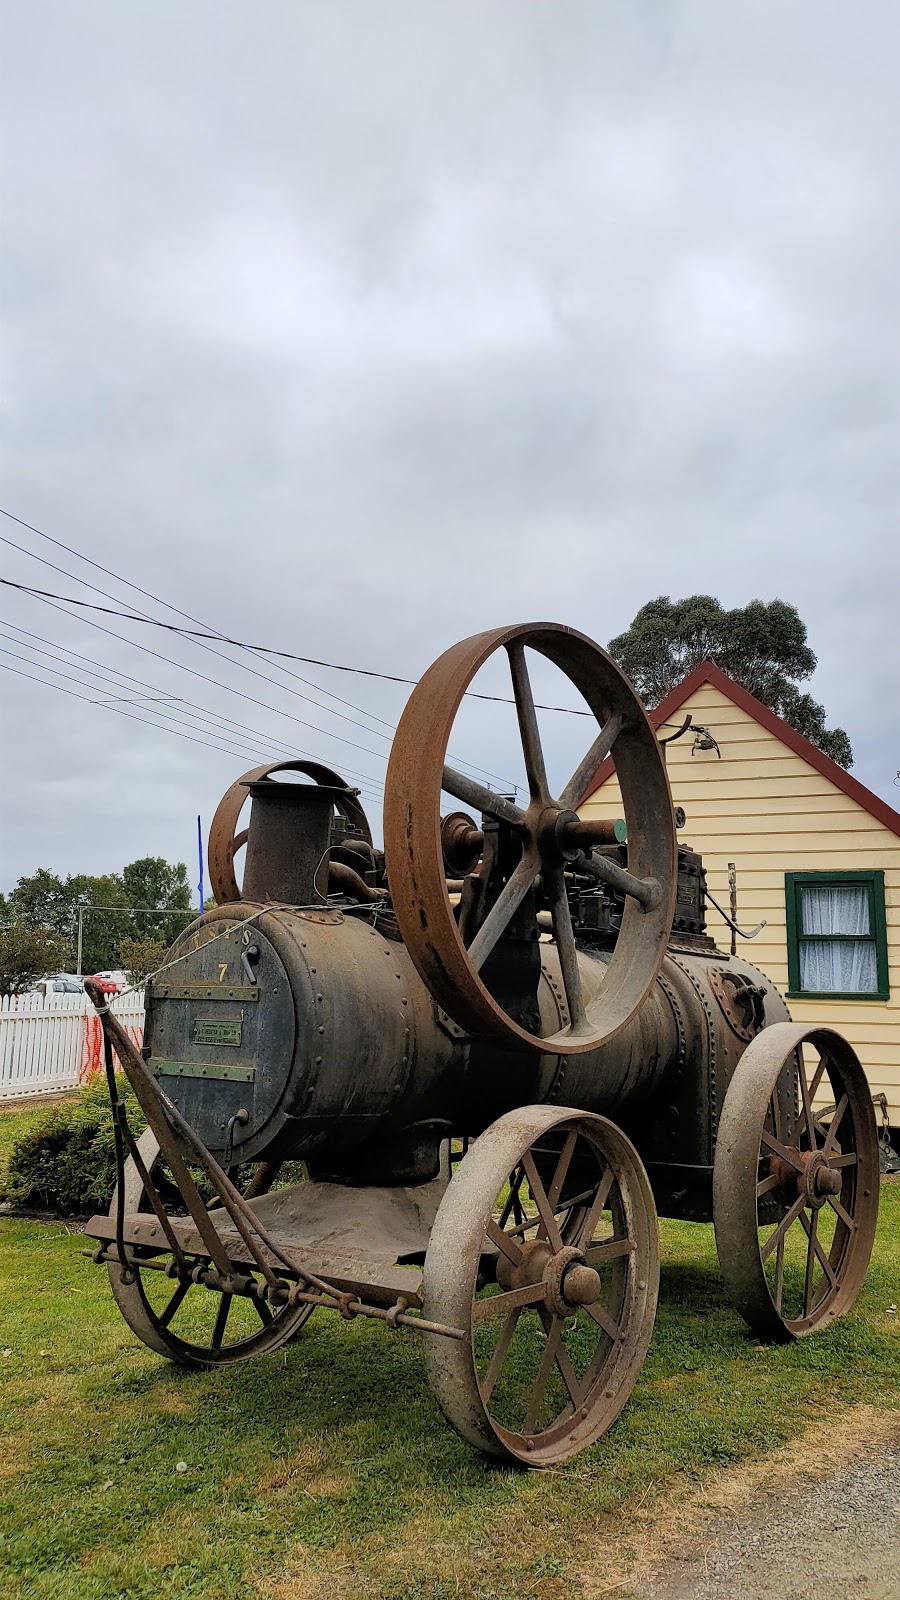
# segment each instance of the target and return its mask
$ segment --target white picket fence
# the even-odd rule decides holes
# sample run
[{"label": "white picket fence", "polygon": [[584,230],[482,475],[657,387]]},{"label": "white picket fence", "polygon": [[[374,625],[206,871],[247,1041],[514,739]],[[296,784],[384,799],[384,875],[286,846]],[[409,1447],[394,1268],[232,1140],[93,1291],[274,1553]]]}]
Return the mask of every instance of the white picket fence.
[{"label": "white picket fence", "polygon": [[[60,1091],[78,1086],[102,1065],[102,1031],[99,1019],[87,995],[81,994],[30,994],[0,997],[0,1101]],[[136,1044],[140,1045],[143,1037],[144,1005],[143,991],[136,991],[112,1000],[112,1009]]]}]

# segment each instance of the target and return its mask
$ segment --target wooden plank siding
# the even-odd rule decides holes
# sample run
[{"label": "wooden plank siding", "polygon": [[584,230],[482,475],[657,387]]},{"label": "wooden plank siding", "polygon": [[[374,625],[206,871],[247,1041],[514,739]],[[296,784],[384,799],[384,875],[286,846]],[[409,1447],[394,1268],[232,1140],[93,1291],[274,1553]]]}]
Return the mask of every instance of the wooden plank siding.
[{"label": "wooden plank siding", "polygon": [[[706,681],[693,690],[669,717],[676,727],[690,711],[694,723],[710,728],[722,753],[694,751],[690,732],[665,749],[674,802],[683,806],[688,819],[679,839],[703,855],[711,895],[728,909],[728,862],[736,863],[739,923],[748,928],[765,919],[767,925],[753,942],[738,940],[739,951],[785,992],[788,986],[785,893],[786,871],[884,870],[890,993],[888,1001],[808,999],[789,1001],[794,1020],[833,1026],[848,1038],[860,1055],[874,1093],[887,1093],[892,1124],[900,1126],[900,837],[714,685]],[[581,816],[622,816],[620,793],[614,772],[579,806]],[[708,907],[708,930],[723,949],[729,949],[730,931],[714,909]],[[675,728],[659,728],[662,737]]]}]

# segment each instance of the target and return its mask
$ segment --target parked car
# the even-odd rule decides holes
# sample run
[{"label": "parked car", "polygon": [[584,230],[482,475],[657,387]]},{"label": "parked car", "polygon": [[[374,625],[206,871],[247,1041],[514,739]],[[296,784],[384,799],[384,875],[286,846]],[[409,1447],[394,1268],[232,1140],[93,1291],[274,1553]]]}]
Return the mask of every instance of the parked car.
[{"label": "parked car", "polygon": [[27,992],[41,994],[46,998],[49,994],[70,993],[80,993],[83,988],[83,979],[77,975],[65,973],[59,973],[43,977],[35,982]]},{"label": "parked car", "polygon": [[128,981],[125,972],[120,969],[97,972],[93,975],[93,979],[106,994],[118,994],[128,988]]}]

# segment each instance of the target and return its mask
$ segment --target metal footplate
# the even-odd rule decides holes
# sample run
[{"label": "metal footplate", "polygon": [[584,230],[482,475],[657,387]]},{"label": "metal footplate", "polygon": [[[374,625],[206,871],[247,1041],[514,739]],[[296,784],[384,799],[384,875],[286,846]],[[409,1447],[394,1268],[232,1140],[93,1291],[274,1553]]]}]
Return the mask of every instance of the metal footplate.
[{"label": "metal footplate", "polygon": [[[339,1184],[306,1182],[269,1193],[250,1203],[250,1208],[287,1256],[296,1259],[298,1277],[307,1272],[328,1279],[341,1294],[353,1294],[376,1305],[391,1307],[402,1297],[411,1308],[422,1309],[422,1263],[437,1208],[447,1186],[442,1179],[432,1183],[409,1188],[349,1188]],[[153,1214],[131,1212],[124,1218],[123,1243],[142,1252],[169,1251],[170,1245],[163,1227]],[[209,1215],[235,1268],[253,1267],[253,1257],[225,1210],[215,1207]],[[186,1255],[209,1257],[200,1232],[190,1218],[169,1218],[169,1225]],[[87,1225],[86,1234],[108,1245],[116,1244],[116,1218],[97,1214]],[[262,1245],[260,1252],[279,1276],[291,1277],[284,1263]]]}]

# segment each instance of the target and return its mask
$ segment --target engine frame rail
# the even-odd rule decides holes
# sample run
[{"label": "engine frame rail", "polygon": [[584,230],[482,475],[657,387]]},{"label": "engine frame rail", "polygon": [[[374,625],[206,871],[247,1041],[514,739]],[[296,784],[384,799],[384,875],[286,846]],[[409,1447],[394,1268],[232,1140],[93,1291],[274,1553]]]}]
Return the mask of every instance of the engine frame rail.
[{"label": "engine frame rail", "polygon": [[199,1260],[188,1270],[174,1269],[174,1263],[137,1256],[126,1248],[123,1260],[114,1242],[101,1241],[95,1250],[86,1250],[82,1253],[97,1265],[122,1264],[129,1271],[139,1264],[141,1269],[159,1271],[171,1278],[203,1285],[212,1291],[288,1305],[305,1304],[337,1312],[347,1321],[359,1316],[382,1321],[392,1328],[409,1327],[421,1332],[464,1342],[467,1336],[464,1329],[410,1314],[410,1301],[403,1294],[388,1308],[369,1304],[350,1291],[341,1292],[336,1288],[328,1295],[303,1288],[303,1279],[297,1279],[289,1285],[277,1280],[263,1289],[254,1279],[233,1269],[227,1276]]}]

